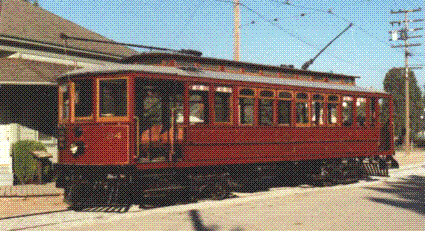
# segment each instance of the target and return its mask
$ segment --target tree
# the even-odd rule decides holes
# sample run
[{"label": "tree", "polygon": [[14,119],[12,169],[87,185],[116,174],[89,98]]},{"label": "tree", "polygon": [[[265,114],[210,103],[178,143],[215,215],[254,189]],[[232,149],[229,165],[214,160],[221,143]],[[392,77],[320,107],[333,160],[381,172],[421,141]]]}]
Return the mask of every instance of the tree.
[{"label": "tree", "polygon": [[[385,91],[389,92],[393,96],[394,108],[394,116],[395,134],[398,135],[402,134],[404,132],[405,122],[405,68],[393,68],[387,72],[383,83]],[[420,88],[418,87],[416,78],[414,72],[410,70],[409,72],[409,76],[410,120],[411,138],[415,134],[422,129],[421,121],[421,117],[424,106],[424,103],[422,99],[422,94]]]}]

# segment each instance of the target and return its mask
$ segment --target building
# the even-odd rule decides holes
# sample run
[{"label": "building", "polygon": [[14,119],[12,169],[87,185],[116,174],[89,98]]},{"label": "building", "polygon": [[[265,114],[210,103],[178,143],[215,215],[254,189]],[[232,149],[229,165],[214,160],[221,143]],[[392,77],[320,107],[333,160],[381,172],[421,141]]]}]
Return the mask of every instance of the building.
[{"label": "building", "polygon": [[104,65],[119,61],[124,57],[136,54],[137,52],[127,47],[116,45],[76,41],[63,41],[59,35],[63,33],[74,36],[100,40],[108,40],[108,39],[32,4],[21,0],[0,0],[0,134],[0,184],[10,184],[12,174],[10,146],[13,142],[26,139],[38,140],[44,143],[53,156],[52,161],[56,161],[56,156],[57,98],[57,90],[56,77],[65,72],[78,68],[93,65]]}]

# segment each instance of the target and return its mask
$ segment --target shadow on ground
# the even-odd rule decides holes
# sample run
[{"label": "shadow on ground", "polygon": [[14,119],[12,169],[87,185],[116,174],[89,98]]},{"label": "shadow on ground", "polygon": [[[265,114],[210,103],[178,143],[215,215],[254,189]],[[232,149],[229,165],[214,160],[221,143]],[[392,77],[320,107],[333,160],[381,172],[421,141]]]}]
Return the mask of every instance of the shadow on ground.
[{"label": "shadow on ground", "polygon": [[383,187],[365,187],[368,189],[373,190],[384,193],[391,194],[397,197],[397,199],[391,198],[379,197],[369,197],[368,199],[374,202],[410,210],[419,214],[425,216],[425,177],[421,176],[413,175],[396,182],[386,182]]},{"label": "shadow on ground", "polygon": [[[199,231],[212,231],[219,230],[219,226],[218,225],[214,225],[206,226],[202,220],[198,210],[190,210],[189,213],[189,215],[191,219],[194,230]],[[233,231],[242,231],[243,229],[239,227],[231,229]]]}]

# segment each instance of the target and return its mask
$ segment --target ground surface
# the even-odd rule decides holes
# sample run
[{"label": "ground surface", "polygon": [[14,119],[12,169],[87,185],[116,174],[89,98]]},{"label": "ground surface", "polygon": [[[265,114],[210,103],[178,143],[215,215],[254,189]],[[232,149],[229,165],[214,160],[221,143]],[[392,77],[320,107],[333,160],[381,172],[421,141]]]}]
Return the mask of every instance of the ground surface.
[{"label": "ground surface", "polygon": [[[397,153],[396,158],[403,168],[391,172],[391,178],[375,178],[377,181],[362,181],[356,184],[344,185],[321,188],[313,188],[306,186],[274,188],[269,190],[252,193],[235,193],[236,197],[222,201],[203,201],[196,203],[184,205],[173,205],[150,209],[140,209],[134,206],[126,213],[90,211],[79,212],[69,211],[58,213],[8,219],[0,219],[0,230],[14,229],[73,230],[143,230],[147,229],[164,230],[247,230],[270,229],[310,229],[387,230],[425,230],[425,168],[420,163],[425,163],[425,152],[416,151],[407,156],[403,153]],[[6,217],[65,209],[66,205],[61,202],[62,197],[41,197],[37,198],[17,199],[12,198],[6,199],[0,197],[0,217]]]}]

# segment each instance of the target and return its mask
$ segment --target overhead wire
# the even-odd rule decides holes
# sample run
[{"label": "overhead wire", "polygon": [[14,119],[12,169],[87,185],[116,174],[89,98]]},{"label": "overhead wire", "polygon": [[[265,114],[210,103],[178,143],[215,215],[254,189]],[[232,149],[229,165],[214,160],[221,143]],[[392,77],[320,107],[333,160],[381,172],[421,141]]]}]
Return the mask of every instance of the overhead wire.
[{"label": "overhead wire", "polygon": [[175,34],[177,30],[176,30],[171,34],[170,38],[175,38],[172,40],[174,41],[178,41],[178,39],[184,30],[194,18],[196,15],[196,14],[203,4],[204,4],[205,0],[200,0],[198,5],[192,10],[188,19],[186,20],[185,21],[183,25],[178,31],[177,35],[174,37],[174,34]]},{"label": "overhead wire", "polygon": [[[356,23],[352,22],[346,18],[335,13],[330,9],[328,10],[323,10],[305,6],[301,5],[296,5],[289,2],[288,0],[284,2],[276,0],[270,0],[270,1],[282,4],[282,5],[286,5],[291,6],[298,8],[312,10],[316,12],[320,12],[332,15],[348,23],[353,23],[353,26],[357,28],[364,33],[383,44],[384,44],[389,48],[390,48],[392,44],[386,41],[384,41],[375,36],[371,33]],[[419,61],[416,57],[411,57],[413,58]]]},{"label": "overhead wire", "polygon": [[[257,15],[259,18],[267,22],[281,30],[288,34],[292,37],[309,46],[318,50],[321,50],[321,47],[320,47],[309,42],[308,42],[300,36],[295,33],[284,28],[274,20],[271,20],[267,18],[255,10],[245,4],[239,2],[239,5],[243,6],[246,9]],[[365,67],[356,64],[352,62],[334,55],[329,55],[336,59],[340,61],[344,62],[353,66],[364,68]],[[231,0],[214,0],[218,2],[223,2],[230,3],[234,4],[235,2]],[[313,9],[317,11],[322,11],[320,10],[319,10]]]}]

